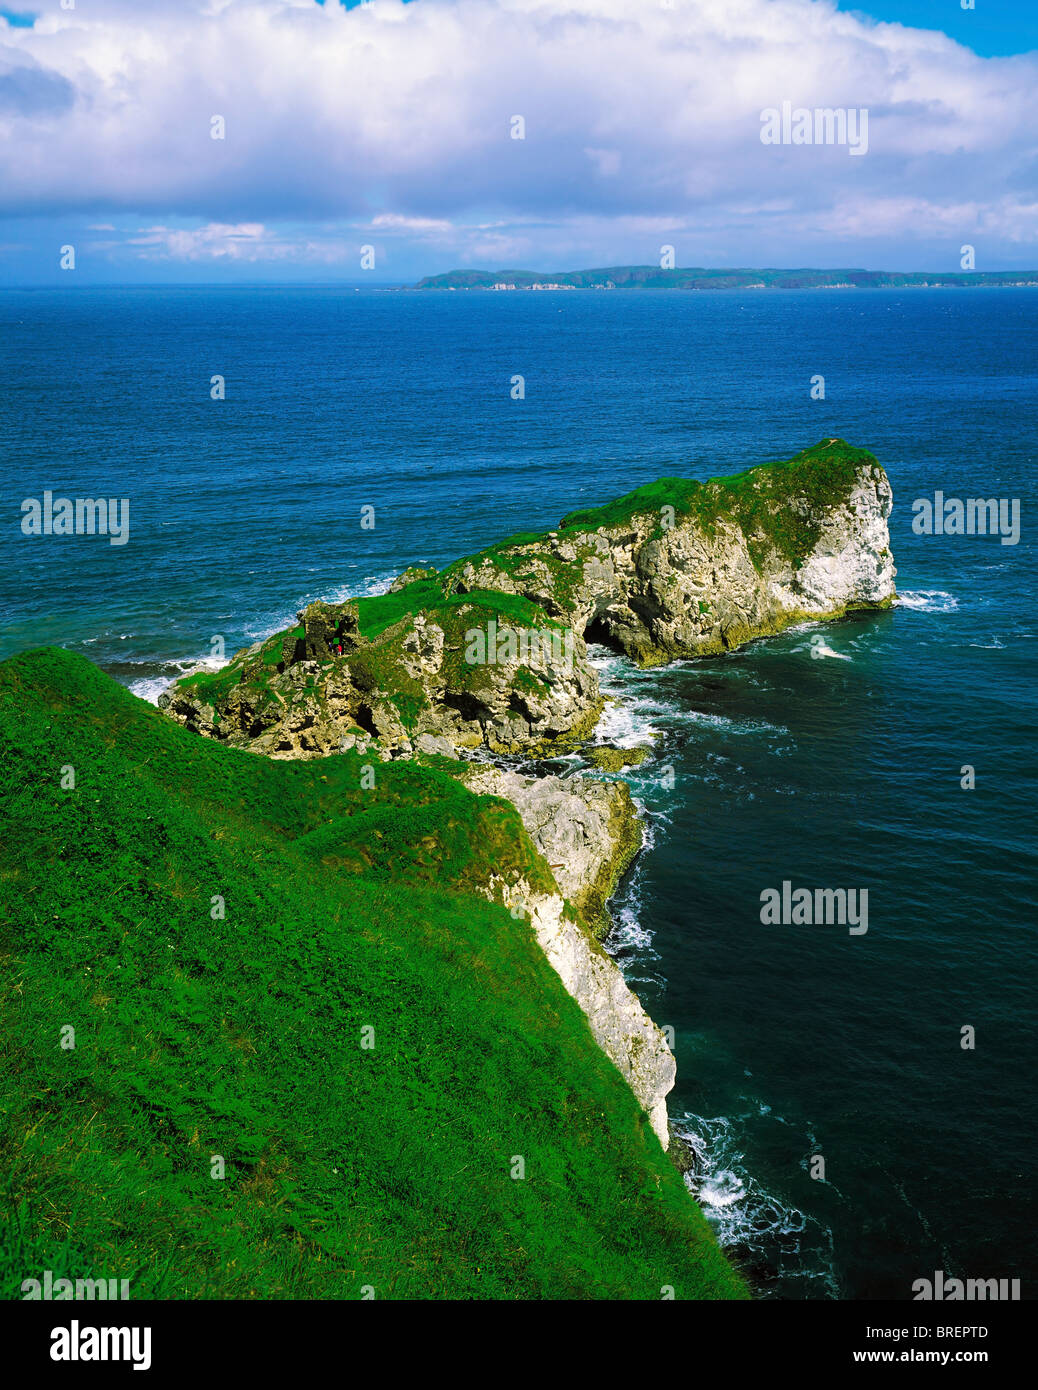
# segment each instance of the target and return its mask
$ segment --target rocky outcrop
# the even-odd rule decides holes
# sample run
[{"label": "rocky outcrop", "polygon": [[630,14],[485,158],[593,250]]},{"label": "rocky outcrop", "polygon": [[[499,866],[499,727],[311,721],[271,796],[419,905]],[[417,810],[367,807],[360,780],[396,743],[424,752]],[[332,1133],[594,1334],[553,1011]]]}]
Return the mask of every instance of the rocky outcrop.
[{"label": "rocky outcrop", "polygon": [[432,567],[412,566],[407,567],[403,572],[392,581],[389,592],[393,593],[400,592],[414,582],[434,578],[438,571]]},{"label": "rocky outcrop", "polygon": [[514,600],[502,611],[500,594],[433,598],[425,610],[409,614],[367,639],[358,636],[359,604],[320,605],[318,636],[308,626],[314,605],[305,611],[303,626],[239,653],[218,673],[199,672],[184,678],[161,696],[158,704],[171,716],[200,734],[276,757],[316,757],[355,747],[385,758],[412,756],[418,747],[448,752],[485,747],[495,753],[520,753],[576,741],[591,734],[603,705],[582,638],[527,603]]},{"label": "rocky outcrop", "polygon": [[894,596],[894,569],[887,527],[892,498],[886,475],[870,454],[830,439],[790,460],[705,483],[667,478],[597,510],[571,513],[554,532],[500,544],[439,571],[416,567],[404,573],[386,596],[306,608],[297,627],[238,654],[224,671],[188,675],[159,700],[171,716],[206,736],[275,756],[321,756],[345,747],[373,748],[380,757],[410,757],[418,746],[528,754],[577,743],[588,736],[602,710],[597,677],[587,658],[586,640],[605,641],[643,665],[723,651],[805,619],[836,618],[854,609],[889,606]]},{"label": "rocky outcrop", "polygon": [[505,904],[528,915],[538,942],[563,984],[584,1012],[595,1040],[624,1076],[647,1116],[664,1149],[670,1143],[666,1097],[675,1084],[676,1062],[659,1027],[650,1019],[615,963],[568,912],[561,896],[528,894],[521,885],[505,891]]},{"label": "rocky outcrop", "polygon": [[652,755],[652,747],[640,746],[625,748],[607,744],[595,744],[584,749],[584,755],[594,767],[610,772],[619,772],[626,768],[639,766]]},{"label": "rocky outcrop", "polygon": [[607,641],[643,666],[723,651],[802,620],[839,617],[854,609],[888,606],[894,597],[894,569],[887,524],[893,497],[886,475],[872,457],[833,439],[787,463],[752,470],[734,479],[698,484],[666,479],[602,509],[572,514],[541,542],[486,553],[460,566],[455,590],[494,588],[526,596],[569,623],[584,636]]}]

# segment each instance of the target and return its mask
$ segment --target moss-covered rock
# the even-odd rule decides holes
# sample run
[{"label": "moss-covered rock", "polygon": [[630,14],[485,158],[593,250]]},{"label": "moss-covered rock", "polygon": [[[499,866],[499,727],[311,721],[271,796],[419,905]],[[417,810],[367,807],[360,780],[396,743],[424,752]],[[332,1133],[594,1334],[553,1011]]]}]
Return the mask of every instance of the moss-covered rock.
[{"label": "moss-covered rock", "polygon": [[391,583],[389,590],[391,594],[399,592],[417,581],[426,580],[434,578],[438,572],[434,567],[426,567],[413,565],[408,567]]},{"label": "moss-covered rock", "polygon": [[638,766],[652,756],[653,748],[641,746],[627,749],[605,744],[588,746],[584,751],[584,755],[593,766],[609,772],[619,772],[628,767]]}]

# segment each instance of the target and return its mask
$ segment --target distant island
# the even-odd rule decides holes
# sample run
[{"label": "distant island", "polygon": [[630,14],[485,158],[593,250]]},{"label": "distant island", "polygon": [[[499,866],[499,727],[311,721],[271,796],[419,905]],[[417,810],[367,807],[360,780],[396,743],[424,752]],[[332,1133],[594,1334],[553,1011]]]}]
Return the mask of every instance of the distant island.
[{"label": "distant island", "polygon": [[456,270],[422,279],[414,288],[421,290],[487,290],[491,291],[593,289],[766,289],[1038,287],[1038,271],[966,272],[890,272],[855,269],[718,269],[690,268],[662,269],[656,266],[623,266],[563,272]]}]

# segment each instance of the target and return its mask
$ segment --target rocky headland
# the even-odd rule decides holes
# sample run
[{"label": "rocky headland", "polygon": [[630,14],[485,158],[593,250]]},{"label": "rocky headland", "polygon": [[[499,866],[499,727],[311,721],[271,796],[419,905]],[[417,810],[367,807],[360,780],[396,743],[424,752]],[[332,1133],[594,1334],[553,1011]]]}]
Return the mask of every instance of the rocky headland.
[{"label": "rocky headland", "polygon": [[831,438],[789,459],[706,482],[664,478],[600,508],[571,512],[550,532],[518,534],[441,569],[412,566],[382,596],[308,605],[293,627],[238,653],[224,669],[187,675],[158,700],[170,717],[205,737],[276,758],[318,758],[354,749],[379,761],[412,758],[450,768],[476,794],[502,798],[514,805],[547,877],[493,878],[480,890],[528,918],[547,957],[588,1018],[593,1035],[631,1085],[665,1148],[668,1143],[666,1096],[674,1083],[675,1062],[664,1038],[599,942],[608,924],[605,902],[642,844],[638,815],[626,783],[586,776],[525,776],[513,764],[587,748],[589,768],[613,772],[648,755],[645,750],[611,750],[593,742],[604,702],[586,644],[601,641],[643,667],[729,650],[799,622],[840,618],[851,611],[889,607],[896,594],[887,523],[893,497],[885,472],[871,454]]}]

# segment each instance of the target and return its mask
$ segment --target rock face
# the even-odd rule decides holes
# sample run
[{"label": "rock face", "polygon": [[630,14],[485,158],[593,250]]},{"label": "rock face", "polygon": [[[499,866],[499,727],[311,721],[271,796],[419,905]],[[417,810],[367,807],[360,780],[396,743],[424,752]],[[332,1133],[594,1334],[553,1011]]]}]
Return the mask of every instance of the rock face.
[{"label": "rock face", "polygon": [[519,899],[528,912],[538,941],[566,988],[583,1010],[596,1041],[626,1079],[665,1150],[670,1143],[666,1097],[676,1081],[676,1062],[659,1027],[649,1017],[617,966],[588,933],[565,913],[563,900],[555,895]]},{"label": "rock face", "polygon": [[[871,455],[851,451],[840,441],[831,441],[788,462],[702,485],[666,479],[598,511],[573,513],[543,542],[525,545],[505,558],[490,551],[462,565],[458,588],[495,588],[528,596],[588,636],[607,641],[643,666],[723,651],[801,620],[839,617],[853,609],[887,606],[894,598],[894,569],[887,524],[893,497],[886,475]],[[833,447],[831,478],[825,451]],[[527,565],[514,564],[518,552]]]},{"label": "rock face", "polygon": [[372,748],[377,757],[411,757],[417,746],[533,754],[586,739],[602,710],[597,677],[587,658],[586,640],[606,641],[643,666],[726,650],[801,620],[839,617],[854,609],[889,606],[894,596],[894,569],[886,523],[893,499],[885,473],[870,454],[831,439],[791,459],[706,483],[667,478],[597,510],[571,513],[553,533],[504,542],[440,571],[412,567],[385,596],[336,604],[311,604],[296,627],[240,654],[220,673],[187,675],[159,700],[170,715],[201,734],[275,756],[321,756],[346,747]]},{"label": "rock face", "polygon": [[300,628],[239,653],[221,672],[190,675],[159,697],[159,707],[196,732],[276,757],[315,757],[355,747],[385,758],[412,756],[416,747],[449,753],[483,746],[497,753],[517,753],[589,735],[602,708],[596,674],[588,661],[584,640],[531,605],[515,599],[502,611],[500,595],[437,595],[423,611],[408,614],[368,638],[358,637],[359,604],[321,605],[315,637],[309,607]]},{"label": "rock face", "polygon": [[585,755],[593,766],[609,772],[619,772],[625,768],[638,766],[651,756],[653,749],[649,746],[638,746],[631,748],[623,748],[607,744],[596,744],[585,749]]},{"label": "rock face", "polygon": [[[664,1148],[669,1144],[666,1098],[676,1079],[676,1062],[661,1031],[646,1012],[620,970],[596,939],[594,929],[608,926],[605,903],[643,842],[636,809],[625,783],[604,783],[580,776],[531,778],[488,765],[470,764],[459,771],[470,791],[507,798],[517,809],[530,839],[548,863],[559,889],[559,895],[531,893],[525,884],[500,889],[507,906],[522,906],[551,965],[586,1016],[594,1038],[629,1083]],[[567,911],[565,899],[578,912]]]},{"label": "rock face", "polygon": [[[669,1144],[666,1098],[677,1075],[675,1060],[659,1027],[653,1022],[615,964],[595,938],[591,925],[605,920],[605,902],[641,844],[641,827],[626,783],[604,783],[580,776],[532,778],[487,765],[470,765],[460,773],[472,791],[504,797],[516,807],[535,848],[544,856],[559,888],[559,895],[530,892],[525,884],[501,889],[507,906],[521,905],[547,958],[587,1018],[593,1036],[630,1085],[664,1148]],[[565,899],[579,912],[567,911]]]},{"label": "rock face", "polygon": [[503,797],[515,806],[531,839],[548,864],[563,897],[571,901],[592,930],[602,933],[610,924],[604,907],[620,878],[641,847],[642,835],[638,814],[625,782],[608,783],[582,777],[528,777],[486,764],[467,764],[459,771],[470,791]]}]

